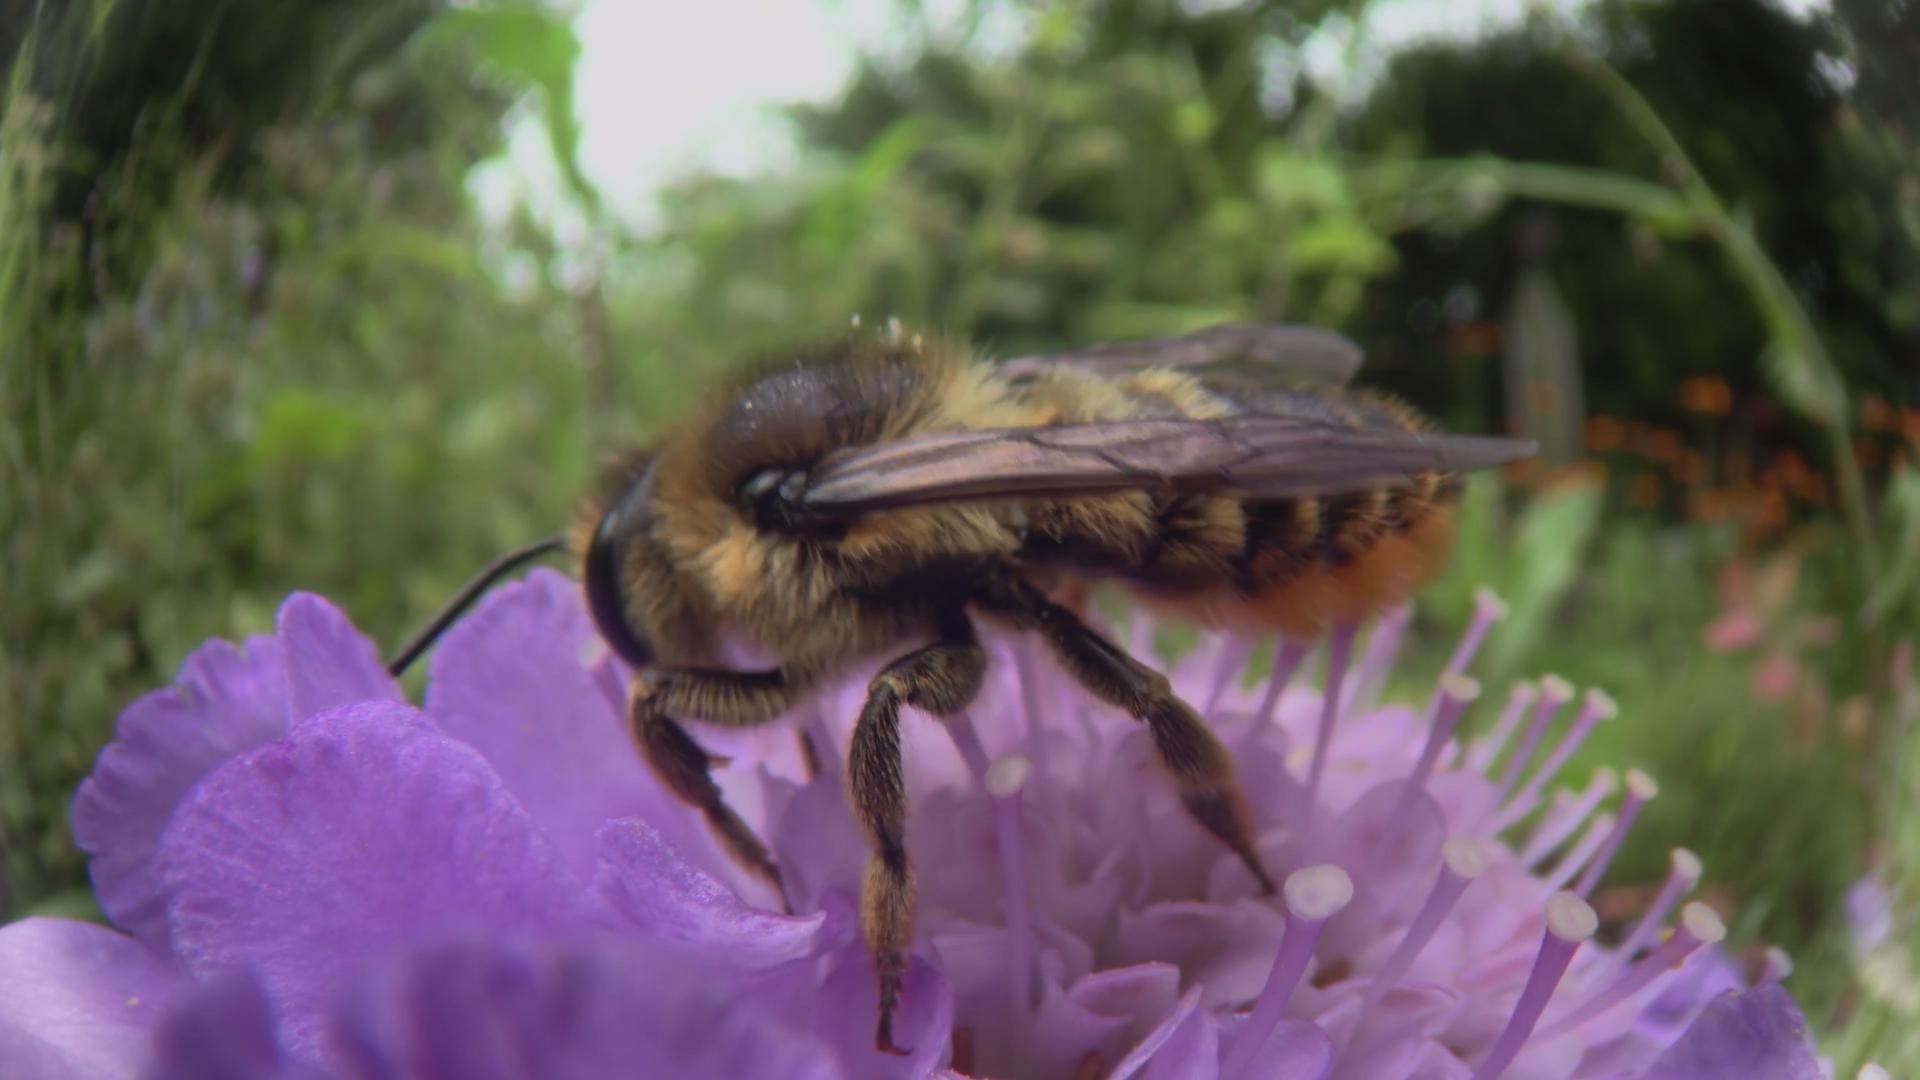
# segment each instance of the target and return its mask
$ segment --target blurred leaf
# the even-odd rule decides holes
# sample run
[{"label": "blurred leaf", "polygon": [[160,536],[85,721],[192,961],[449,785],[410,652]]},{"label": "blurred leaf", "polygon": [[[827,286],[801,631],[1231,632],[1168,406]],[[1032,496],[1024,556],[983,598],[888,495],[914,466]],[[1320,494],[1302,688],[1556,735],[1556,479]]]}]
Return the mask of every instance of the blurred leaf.
[{"label": "blurred leaf", "polygon": [[537,93],[553,157],[571,191],[590,212],[600,208],[599,191],[585,175],[579,159],[580,136],[573,86],[580,45],[568,15],[559,7],[532,0],[493,0],[450,9],[431,25],[428,41],[470,44],[483,66],[521,87]]},{"label": "blurred leaf", "polygon": [[1568,485],[1543,494],[1520,513],[1513,538],[1492,582],[1508,606],[1509,615],[1487,649],[1486,669],[1496,685],[1512,675],[1527,652],[1546,634],[1553,611],[1577,578],[1597,526],[1603,502],[1601,490],[1589,485]]}]

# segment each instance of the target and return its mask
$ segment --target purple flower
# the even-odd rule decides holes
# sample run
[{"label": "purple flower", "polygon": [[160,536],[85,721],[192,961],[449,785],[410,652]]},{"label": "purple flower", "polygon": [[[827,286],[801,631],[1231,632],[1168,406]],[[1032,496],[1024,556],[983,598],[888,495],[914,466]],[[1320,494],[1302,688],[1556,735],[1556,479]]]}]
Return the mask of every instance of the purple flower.
[{"label": "purple flower", "polygon": [[[1515,691],[1492,740],[1467,748],[1450,736],[1479,689],[1463,672],[1498,611],[1488,600],[1424,710],[1376,704],[1406,617],[1386,617],[1359,660],[1321,692],[1284,688],[1303,651],[1283,648],[1275,681],[1247,691],[1238,682],[1253,643],[1229,637],[1172,666],[1171,676],[1233,748],[1280,894],[1262,897],[1243,867],[1186,817],[1136,725],[1093,704],[1021,640],[988,635],[994,674],[968,716],[903,730],[922,917],[896,1033],[906,1058],[874,1052],[875,980],[854,919],[865,845],[844,799],[843,757],[868,672],[858,672],[786,723],[747,733],[704,734],[728,798],[773,846],[795,914],[724,856],[695,813],[662,790],[631,747],[621,710],[627,673],[600,646],[568,580],[543,572],[499,591],[448,635],[433,658],[424,709],[405,704],[366,640],[323,600],[292,597],[272,639],[208,645],[189,659],[176,686],[135,702],[74,802],[74,825],[113,929],[36,919],[0,929],[0,1073],[30,1077],[722,1077],[1060,1076],[1726,1076],[1818,1076],[1799,1011],[1776,985],[1747,989],[1715,946],[1724,928],[1705,906],[1683,903],[1702,868],[1682,851],[1660,896],[1612,948],[1597,942],[1590,893],[1654,784],[1636,771],[1560,792],[1554,775],[1612,704],[1595,692],[1563,723],[1573,691],[1557,678]],[[825,752],[812,776],[794,727]]]}]

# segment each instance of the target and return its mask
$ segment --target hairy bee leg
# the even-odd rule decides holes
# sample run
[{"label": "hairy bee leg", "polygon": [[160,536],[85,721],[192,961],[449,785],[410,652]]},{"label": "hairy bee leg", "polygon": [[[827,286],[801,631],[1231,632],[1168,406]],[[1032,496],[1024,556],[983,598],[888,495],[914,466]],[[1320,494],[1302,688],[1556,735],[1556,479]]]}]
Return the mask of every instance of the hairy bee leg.
[{"label": "hairy bee leg", "polygon": [[726,803],[709,770],[714,760],[671,716],[676,715],[719,726],[742,728],[766,723],[784,713],[798,698],[802,690],[778,671],[748,672],[697,670],[666,670],[635,681],[630,694],[630,718],[645,760],[672,793],[701,811],[732,857],[773,885],[790,909],[778,870],[761,839]]},{"label": "hairy bee leg", "polygon": [[979,692],[986,658],[963,621],[942,636],[947,639],[894,660],[873,679],[852,738],[849,757],[849,793],[853,808],[873,847],[863,884],[861,912],[862,931],[874,959],[880,995],[875,1047],[884,1052],[905,1053],[893,1041],[892,1021],[901,993],[916,904],[916,888],[904,841],[906,806],[899,732],[899,710],[903,702],[936,716],[948,716],[963,710]]},{"label": "hairy bee leg", "polygon": [[1043,635],[1066,671],[1095,697],[1126,712],[1147,724],[1158,756],[1173,775],[1187,812],[1238,855],[1266,893],[1275,888],[1255,851],[1251,819],[1228,752],[1190,707],[1173,694],[1166,676],[1143,665],[1023,579],[1008,574],[991,582],[976,600],[985,609]]}]

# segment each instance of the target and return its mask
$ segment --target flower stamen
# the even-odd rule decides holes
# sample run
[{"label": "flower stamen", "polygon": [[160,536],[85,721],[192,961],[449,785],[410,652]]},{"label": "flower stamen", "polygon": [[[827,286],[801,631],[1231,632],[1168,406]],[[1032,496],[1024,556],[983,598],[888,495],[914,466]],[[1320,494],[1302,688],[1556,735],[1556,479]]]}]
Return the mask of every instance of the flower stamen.
[{"label": "flower stamen", "polygon": [[1495,1080],[1505,1071],[1527,1042],[1578,948],[1596,932],[1599,920],[1592,907],[1583,900],[1568,893],[1557,893],[1547,900],[1545,930],[1531,971],[1507,1023],[1488,1055],[1473,1075],[1472,1080]]},{"label": "flower stamen", "polygon": [[1616,819],[1613,813],[1602,813],[1595,816],[1580,839],[1544,877],[1545,883],[1550,890],[1561,890],[1599,849],[1612,831]]},{"label": "flower stamen", "polygon": [[1211,716],[1217,708],[1221,700],[1243,674],[1255,646],[1255,639],[1237,634],[1229,634],[1222,637],[1209,683],[1210,689],[1202,712],[1202,716]]},{"label": "flower stamen", "polygon": [[1519,791],[1495,816],[1490,832],[1497,834],[1532,811],[1540,794],[1577,750],[1598,722],[1617,716],[1618,709],[1611,696],[1596,688],[1586,693],[1582,710],[1573,724],[1551,752],[1543,765],[1531,775]]},{"label": "flower stamen", "polygon": [[1310,652],[1308,645],[1282,638],[1277,647],[1266,691],[1257,714],[1259,724],[1263,726],[1272,723],[1279,700],[1294,678]]},{"label": "flower stamen", "polygon": [[1610,984],[1543,1030],[1543,1035],[1551,1036],[1593,1019],[1636,994],[1662,975],[1678,968],[1689,956],[1703,945],[1715,944],[1725,938],[1726,928],[1719,916],[1703,903],[1693,902],[1683,908],[1679,925],[1671,936],[1648,955],[1624,971]]},{"label": "flower stamen", "polygon": [[1549,674],[1541,679],[1539,699],[1527,728],[1507,764],[1497,787],[1495,806],[1503,804],[1516,787],[1522,774],[1538,749],[1555,715],[1575,695],[1572,685],[1558,675]]},{"label": "flower stamen", "polygon": [[1442,847],[1442,866],[1424,902],[1393,951],[1364,991],[1350,1038],[1358,1036],[1369,1014],[1386,992],[1398,983],[1440,926],[1469,883],[1486,871],[1489,861],[1486,845],[1474,838],[1462,836],[1449,839]]},{"label": "flower stamen", "polygon": [[1304,795],[1304,807],[1301,817],[1303,827],[1311,822],[1332,739],[1333,730],[1341,714],[1341,696],[1357,628],[1349,625],[1336,628],[1328,638],[1328,655],[1321,714],[1313,748]]},{"label": "flower stamen", "polygon": [[1651,942],[1671,910],[1697,885],[1703,874],[1703,863],[1696,854],[1685,848],[1674,848],[1671,854],[1669,875],[1655,898],[1645,910],[1640,921],[1616,953],[1623,958],[1630,958],[1641,948]]},{"label": "flower stamen", "polygon": [[1523,867],[1531,868],[1567,840],[1607,798],[1611,797],[1618,784],[1618,774],[1611,767],[1602,765],[1596,768],[1587,789],[1577,799],[1557,792],[1556,805],[1536,827],[1518,859]]},{"label": "flower stamen", "polygon": [[1377,698],[1398,655],[1405,632],[1411,622],[1413,611],[1411,604],[1403,603],[1389,610],[1378,619],[1357,669],[1350,706],[1370,707]]},{"label": "flower stamen", "polygon": [[1471,769],[1485,774],[1505,747],[1520,717],[1532,704],[1538,692],[1537,684],[1523,679],[1511,687],[1508,700],[1492,731],[1475,745],[1468,755],[1467,764]]},{"label": "flower stamen", "polygon": [[1491,588],[1483,587],[1475,591],[1475,610],[1473,618],[1449,659],[1444,671],[1448,674],[1462,674],[1473,660],[1494,624],[1505,618],[1509,608]]},{"label": "flower stamen", "polygon": [[985,785],[990,769],[987,753],[976,727],[965,710],[941,719],[942,726],[947,732],[976,785]]},{"label": "flower stamen", "polygon": [[1440,757],[1468,704],[1477,699],[1481,689],[1478,680],[1463,675],[1448,673],[1441,676],[1438,699],[1430,716],[1428,735],[1420,756],[1391,814],[1390,820],[1400,819],[1414,799],[1416,793],[1424,790]]},{"label": "flower stamen", "polygon": [[1024,754],[1012,753],[995,760],[985,773],[983,784],[991,797],[1003,890],[1003,907],[1009,938],[1010,1015],[1018,1024],[1032,1009],[1032,973],[1023,828],[1021,818],[1021,793],[1033,770],[1033,762]]},{"label": "flower stamen", "polygon": [[1292,994],[1305,973],[1326,921],[1346,907],[1353,897],[1353,883],[1347,872],[1333,864],[1320,864],[1290,873],[1282,887],[1287,914],[1281,945],[1251,1015],[1237,1033],[1220,1075],[1232,1079],[1243,1074],[1276,1026]]},{"label": "flower stamen", "polygon": [[1764,953],[1761,970],[1756,980],[1757,985],[1770,985],[1779,983],[1792,974],[1794,966],[1791,956],[1783,949],[1777,946],[1768,946]]},{"label": "flower stamen", "polygon": [[1604,874],[1644,805],[1658,794],[1658,784],[1647,773],[1631,767],[1625,774],[1626,794],[1612,829],[1586,868],[1573,891],[1582,897],[1588,896]]}]

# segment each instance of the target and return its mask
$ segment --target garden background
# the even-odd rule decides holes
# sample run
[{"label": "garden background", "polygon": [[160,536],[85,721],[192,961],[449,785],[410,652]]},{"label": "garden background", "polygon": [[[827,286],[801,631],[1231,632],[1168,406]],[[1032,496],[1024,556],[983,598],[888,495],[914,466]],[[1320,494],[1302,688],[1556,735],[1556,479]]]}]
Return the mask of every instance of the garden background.
[{"label": "garden background", "polygon": [[[714,372],[765,350],[844,331],[852,315],[966,339],[997,356],[1253,318],[1342,328],[1370,352],[1366,381],[1404,396],[1458,429],[1527,431],[1544,444],[1539,463],[1470,488],[1459,555],[1418,609],[1428,673],[1484,583],[1512,605],[1480,671],[1495,685],[1543,669],[1610,690],[1622,707],[1582,756],[1645,767],[1663,782],[1597,905],[1635,910],[1677,843],[1697,850],[1740,949],[1779,944],[1796,959],[1793,987],[1838,1063],[1920,1061],[1920,1001],[1909,912],[1920,877],[1920,688],[1920,79],[1920,9],[1855,0],[1780,8],[1758,0],[1611,1],[1535,8],[1471,34],[1383,44],[1380,30],[1419,6],[1337,2],[891,3],[840,91],[778,113],[779,152],[749,169],[679,174],[634,214],[583,169],[575,76],[585,19],[532,0],[18,0],[0,11],[0,496],[0,917],[91,908],[66,806],[126,701],[165,682],[201,639],[262,633],[291,589],[330,595],[381,641],[399,641],[485,560],[566,522],[600,455],[668,423]],[[624,23],[672,43],[675,5],[633,2]],[[671,95],[623,103],[636,116],[677,107]]]}]

